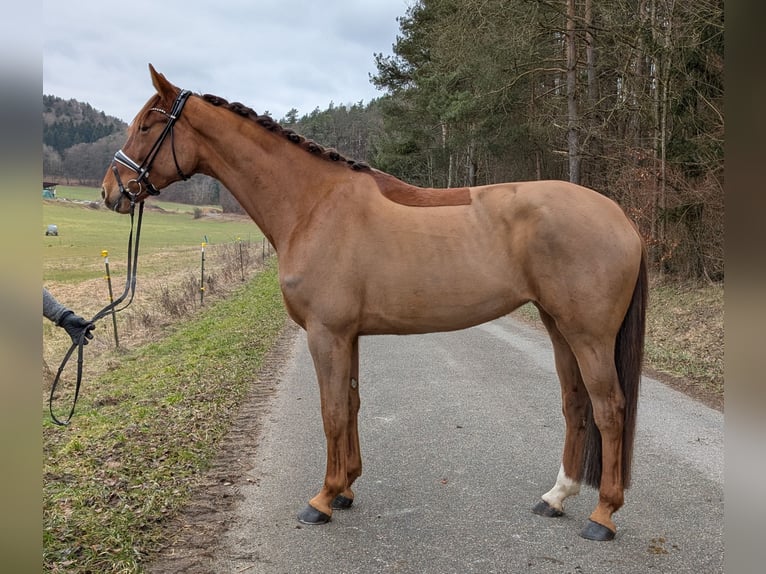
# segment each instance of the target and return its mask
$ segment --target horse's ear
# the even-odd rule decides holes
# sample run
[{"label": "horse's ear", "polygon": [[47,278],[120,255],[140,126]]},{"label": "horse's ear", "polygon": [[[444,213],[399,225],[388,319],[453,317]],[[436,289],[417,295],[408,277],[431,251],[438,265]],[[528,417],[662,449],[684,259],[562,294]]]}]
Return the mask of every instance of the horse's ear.
[{"label": "horse's ear", "polygon": [[165,96],[175,97],[175,94],[180,90],[170,83],[163,74],[157,72],[153,66],[150,63],[149,66],[152,82],[159,95],[164,97]]}]

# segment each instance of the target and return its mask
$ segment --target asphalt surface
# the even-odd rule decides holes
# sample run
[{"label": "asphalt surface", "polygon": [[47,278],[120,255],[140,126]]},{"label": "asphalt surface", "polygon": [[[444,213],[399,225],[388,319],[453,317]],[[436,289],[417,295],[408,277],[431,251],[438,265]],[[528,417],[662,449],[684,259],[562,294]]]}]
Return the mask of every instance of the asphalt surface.
[{"label": "asphalt surface", "polygon": [[364,472],[355,485],[356,500],[351,510],[335,511],[330,525],[300,526],[295,516],[321,486],[326,457],[316,380],[302,331],[265,422],[254,466],[239,489],[244,498],[214,557],[214,572],[221,573],[614,573],[723,573],[723,415],[653,380],[644,378],[641,394],[632,486],[626,493],[626,504],[615,516],[619,531],[613,542],[593,542],[582,539],[578,533],[598,500],[596,491],[587,487],[565,503],[566,516],[553,519],[533,515],[531,508],[555,482],[563,441],[563,417],[551,349],[546,334],[508,317],[461,332],[403,337],[389,336],[367,337],[360,341],[360,427]]}]

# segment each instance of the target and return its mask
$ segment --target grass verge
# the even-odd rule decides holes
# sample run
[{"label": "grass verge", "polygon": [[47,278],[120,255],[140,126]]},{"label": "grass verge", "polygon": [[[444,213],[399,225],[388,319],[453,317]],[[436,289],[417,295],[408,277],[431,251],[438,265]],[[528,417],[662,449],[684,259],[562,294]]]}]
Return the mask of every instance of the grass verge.
[{"label": "grass verge", "polygon": [[[43,415],[44,469],[44,563],[46,572],[140,572],[140,560],[161,546],[161,521],[185,505],[198,473],[209,465],[219,439],[223,436],[240,401],[248,392],[262,361],[284,326],[286,318],[277,278],[275,260],[267,268],[225,300],[216,302],[176,328],[168,337],[124,354],[118,367],[85,384],[71,425],[63,429],[51,423],[46,409]],[[63,391],[56,401],[67,408],[71,398]]]}]

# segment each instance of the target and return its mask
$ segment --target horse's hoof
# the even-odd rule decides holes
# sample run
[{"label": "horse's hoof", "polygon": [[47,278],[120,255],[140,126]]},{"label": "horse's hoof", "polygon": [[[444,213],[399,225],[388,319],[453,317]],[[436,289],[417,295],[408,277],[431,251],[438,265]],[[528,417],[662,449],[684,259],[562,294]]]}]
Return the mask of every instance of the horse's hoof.
[{"label": "horse's hoof", "polygon": [[579,535],[585,539],[597,541],[608,541],[613,540],[615,536],[615,532],[603,525],[589,519]]},{"label": "horse's hoof", "polygon": [[560,517],[564,515],[564,512],[555,508],[550,505],[544,500],[541,500],[533,507],[532,512],[538,515],[546,517]]},{"label": "horse's hoof", "polygon": [[307,505],[302,511],[298,513],[298,519],[300,523],[308,525],[319,525],[328,523],[331,519],[331,516],[314,508],[310,505]]},{"label": "horse's hoof", "polygon": [[353,503],[353,498],[349,498],[339,493],[332,502],[331,507],[335,509],[341,510],[350,508]]}]

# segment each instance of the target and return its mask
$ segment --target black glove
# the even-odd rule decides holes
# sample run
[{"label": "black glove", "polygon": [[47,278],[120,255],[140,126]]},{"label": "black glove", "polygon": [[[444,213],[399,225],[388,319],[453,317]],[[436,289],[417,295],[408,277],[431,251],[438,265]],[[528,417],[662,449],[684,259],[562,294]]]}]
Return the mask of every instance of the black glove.
[{"label": "black glove", "polygon": [[60,327],[64,328],[71,338],[73,343],[78,343],[84,331],[85,336],[83,340],[85,345],[88,345],[88,340],[93,338],[92,330],[95,329],[96,325],[71,311],[67,311],[61,317],[58,324]]}]

